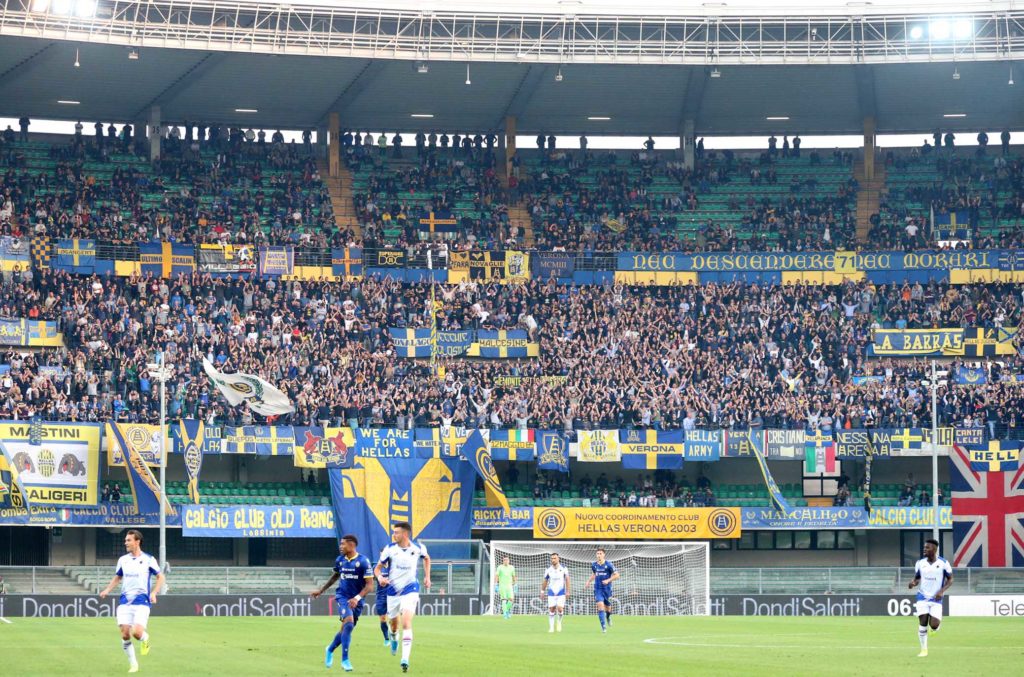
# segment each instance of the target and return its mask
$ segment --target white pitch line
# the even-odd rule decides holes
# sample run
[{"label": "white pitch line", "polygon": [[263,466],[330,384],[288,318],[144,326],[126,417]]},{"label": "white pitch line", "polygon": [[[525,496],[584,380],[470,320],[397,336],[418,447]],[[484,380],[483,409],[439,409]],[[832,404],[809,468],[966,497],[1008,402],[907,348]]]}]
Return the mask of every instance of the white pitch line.
[{"label": "white pitch line", "polygon": [[[822,649],[888,650],[903,651],[908,651],[907,646],[848,645],[844,644],[824,645],[819,644],[812,646],[806,644],[794,645],[786,645],[774,644],[770,645],[756,644],[717,643],[678,641],[683,638],[668,637],[664,638],[650,638],[642,641],[647,644],[679,646],[701,648],[778,649],[804,649],[818,651]],[[989,646],[986,650],[1007,650],[1020,651],[1020,646]],[[956,649],[960,648],[964,649],[971,648],[971,646],[956,645],[943,645],[947,648]]]},{"label": "white pitch line", "polygon": [[13,624],[11,621],[3,617],[0,617],[0,622],[2,622],[8,624]]}]

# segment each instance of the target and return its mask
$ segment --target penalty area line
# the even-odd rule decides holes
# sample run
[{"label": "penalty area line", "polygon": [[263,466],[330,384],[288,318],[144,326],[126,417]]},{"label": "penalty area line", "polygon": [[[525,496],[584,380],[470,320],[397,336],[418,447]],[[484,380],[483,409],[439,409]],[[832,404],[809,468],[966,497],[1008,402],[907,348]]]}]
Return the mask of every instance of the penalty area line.
[{"label": "penalty area line", "polygon": [[905,651],[907,647],[899,646],[889,646],[843,645],[824,646],[819,644],[812,646],[805,644],[790,645],[774,644],[769,645],[757,644],[722,643],[700,642],[687,641],[680,637],[666,637],[664,638],[649,638],[642,641],[647,644],[679,646],[701,648],[778,649],[796,649],[819,650],[823,648],[863,650],[898,650]]},{"label": "penalty area line", "polygon": [[0,622],[2,622],[8,624],[13,624],[11,621],[3,617],[0,617]]}]

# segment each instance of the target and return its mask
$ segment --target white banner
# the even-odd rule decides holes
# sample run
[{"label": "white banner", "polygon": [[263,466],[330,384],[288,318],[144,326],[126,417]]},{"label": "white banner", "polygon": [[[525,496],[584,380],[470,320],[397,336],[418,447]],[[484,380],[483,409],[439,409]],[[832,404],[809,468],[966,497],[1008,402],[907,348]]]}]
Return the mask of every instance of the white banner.
[{"label": "white banner", "polygon": [[1019,617],[1024,618],[1024,595],[974,595],[970,596],[952,595],[949,599],[949,616],[969,616],[1010,618]]}]

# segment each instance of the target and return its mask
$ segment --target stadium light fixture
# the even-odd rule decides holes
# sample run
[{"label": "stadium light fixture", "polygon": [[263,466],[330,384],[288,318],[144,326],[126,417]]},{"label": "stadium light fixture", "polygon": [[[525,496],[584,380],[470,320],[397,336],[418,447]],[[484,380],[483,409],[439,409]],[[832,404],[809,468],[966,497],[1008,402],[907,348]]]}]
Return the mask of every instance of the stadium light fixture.
[{"label": "stadium light fixture", "polygon": [[79,68],[80,66],[79,50],[80,49],[76,48],[76,54],[74,64],[73,64],[75,68]]},{"label": "stadium light fixture", "polygon": [[939,40],[945,40],[949,38],[950,32],[950,25],[948,21],[942,20],[934,21],[929,25],[929,33],[932,39]]},{"label": "stadium light fixture", "polygon": [[920,25],[916,25],[910,28],[909,37],[913,40],[919,40],[924,36],[924,29]]},{"label": "stadium light fixture", "polygon": [[96,16],[97,4],[96,0],[76,0],[74,8],[75,15],[81,18],[90,18]]},{"label": "stadium light fixture", "polygon": [[50,8],[53,13],[67,15],[71,13],[72,9],[72,0],[52,0],[50,3]]},{"label": "stadium light fixture", "polygon": [[429,65],[425,61],[421,61],[416,63],[416,72],[420,74],[425,74],[429,73]]},{"label": "stadium light fixture", "polygon": [[33,0],[31,7],[33,12],[46,12],[49,8],[50,0]]},{"label": "stadium light fixture", "polygon": [[953,34],[955,39],[960,40],[966,40],[970,39],[974,32],[973,22],[969,19],[958,19],[953,25]]},{"label": "stadium light fixture", "polygon": [[129,49],[128,56],[128,60],[139,60],[139,53],[138,49],[133,47]]},{"label": "stadium light fixture", "polygon": [[472,84],[470,76],[470,68],[468,62],[466,65],[466,76],[465,85],[469,86],[470,85]]},{"label": "stadium light fixture", "polygon": [[555,77],[555,81],[558,82],[562,82],[564,78],[560,67],[559,67]]},{"label": "stadium light fixture", "polygon": [[948,119],[951,118],[966,118],[966,113],[951,113],[949,114],[944,114],[943,117]]},{"label": "stadium light fixture", "polygon": [[248,108],[238,108],[234,109],[236,113],[252,114],[258,113],[258,109]]},{"label": "stadium light fixture", "polygon": [[424,119],[430,119],[434,118],[434,114],[426,113],[414,113],[409,116],[413,118]]},{"label": "stadium light fixture", "polygon": [[1008,86],[1012,86],[1014,85],[1013,72],[1012,63],[1010,66],[1009,73]]},{"label": "stadium light fixture", "polygon": [[713,78],[717,79],[721,77],[721,72],[716,68],[718,67],[715,67],[711,70],[710,77]]},{"label": "stadium light fixture", "polygon": [[961,76],[958,71],[958,67],[955,67],[952,77],[954,80],[958,80],[962,77]]},{"label": "stadium light fixture", "polygon": [[612,117],[606,116],[588,116],[587,119],[589,121],[610,121]]},{"label": "stadium light fixture", "polygon": [[790,120],[790,116],[767,116],[765,119],[768,121],[786,121]]},{"label": "stadium light fixture", "polygon": [[80,105],[81,102],[76,100],[58,100],[57,102],[58,104],[67,105]]}]

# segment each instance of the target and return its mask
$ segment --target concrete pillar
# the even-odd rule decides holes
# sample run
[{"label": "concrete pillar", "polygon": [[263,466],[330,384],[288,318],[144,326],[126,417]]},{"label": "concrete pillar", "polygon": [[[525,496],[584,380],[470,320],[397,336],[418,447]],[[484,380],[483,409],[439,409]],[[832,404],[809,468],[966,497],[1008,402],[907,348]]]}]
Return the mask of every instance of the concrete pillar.
[{"label": "concrete pillar", "polygon": [[84,537],[82,555],[82,565],[95,565],[97,560],[97,529],[80,529],[84,533]]},{"label": "concrete pillar", "polygon": [[340,115],[336,112],[330,112],[328,120],[328,132],[329,136],[328,155],[328,164],[329,174],[332,178],[340,176]]},{"label": "concrete pillar", "polygon": [[865,117],[863,123],[863,135],[864,143],[863,147],[864,169],[864,178],[869,180],[874,178],[875,174],[876,140],[876,130],[875,119],[872,117]]},{"label": "concrete pillar", "polygon": [[516,153],[517,118],[514,116],[507,116],[505,122],[505,132],[504,137],[505,157],[506,177],[512,175],[512,159]]},{"label": "concrete pillar", "polygon": [[688,169],[692,170],[695,165],[695,148],[696,144],[695,133],[695,122],[691,118],[683,121],[683,127],[680,139],[680,144],[684,165]]},{"label": "concrete pillar", "polygon": [[151,162],[160,158],[162,132],[161,111],[159,106],[153,106],[150,111],[147,130],[149,137],[149,158]]},{"label": "concrete pillar", "polygon": [[316,131],[316,141],[314,145],[314,154],[316,158],[326,160],[328,157],[328,127],[323,124],[317,126]]}]

